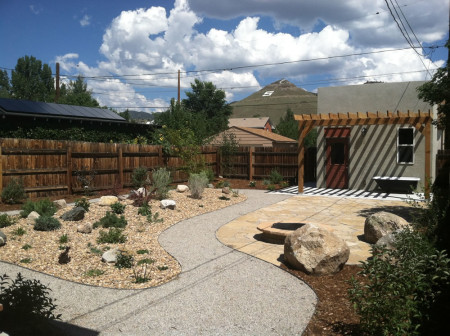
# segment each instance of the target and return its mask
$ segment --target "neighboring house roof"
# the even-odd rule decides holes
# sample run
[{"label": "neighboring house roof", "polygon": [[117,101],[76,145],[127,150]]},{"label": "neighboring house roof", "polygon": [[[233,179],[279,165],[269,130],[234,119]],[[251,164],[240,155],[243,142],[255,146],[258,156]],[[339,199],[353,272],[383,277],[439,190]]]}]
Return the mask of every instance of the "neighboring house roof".
[{"label": "neighboring house roof", "polygon": [[234,102],[230,104],[233,108],[232,118],[250,118],[260,115],[269,117],[275,126],[278,123],[281,117],[285,116],[287,109],[290,108],[294,114],[317,114],[317,95],[302,89],[293,84],[288,81],[283,79],[275,82],[266,86],[262,89],[247,97],[238,102]]},{"label": "neighboring house roof", "polygon": [[115,122],[126,122],[126,120],[111,110],[99,108],[78,106],[52,103],[38,102],[24,100],[20,100],[4,98],[0,98],[0,115],[39,117],[51,118],[70,119]]},{"label": "neighboring house roof", "polygon": [[273,141],[275,142],[296,143],[297,141],[293,139],[277,134],[273,132],[268,132],[264,130],[252,128],[244,127],[238,127],[236,126],[232,128],[240,129],[245,131]]},{"label": "neighboring house roof", "polygon": [[259,128],[264,129],[267,123],[272,124],[269,117],[260,117],[258,118],[231,118],[230,117],[228,126],[231,127],[235,126],[242,127]]}]

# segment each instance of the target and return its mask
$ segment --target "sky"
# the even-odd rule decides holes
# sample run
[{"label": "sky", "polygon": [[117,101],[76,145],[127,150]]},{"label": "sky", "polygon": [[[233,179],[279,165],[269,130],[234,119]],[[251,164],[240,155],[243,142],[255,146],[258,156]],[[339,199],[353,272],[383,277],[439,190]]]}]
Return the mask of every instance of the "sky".
[{"label": "sky", "polygon": [[367,81],[397,82],[404,81],[429,80],[436,68],[444,66],[448,56],[447,49],[443,47],[448,38],[449,26],[449,0],[231,0],[222,1],[200,0],[75,0],[0,0],[0,32],[1,36],[0,69],[13,70],[19,58],[29,54],[50,65],[54,73],[58,61],[62,81],[75,80],[77,75],[83,76],[94,96],[100,104],[121,111],[128,109],[148,112],[165,110],[172,98],[177,98],[178,74],[180,70],[181,99],[195,79],[210,81],[226,92],[227,102],[241,100],[276,80],[285,79],[308,91],[316,92],[319,87],[363,84]]}]

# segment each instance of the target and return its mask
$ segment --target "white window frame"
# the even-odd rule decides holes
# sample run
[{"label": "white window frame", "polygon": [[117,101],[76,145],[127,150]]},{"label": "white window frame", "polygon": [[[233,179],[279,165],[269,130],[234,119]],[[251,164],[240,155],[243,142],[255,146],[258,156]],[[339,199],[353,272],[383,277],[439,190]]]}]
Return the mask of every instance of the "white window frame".
[{"label": "white window frame", "polygon": [[[411,127],[399,127],[397,130],[397,163],[400,164],[406,164],[413,165],[415,161],[415,150],[414,152],[415,146],[415,128]],[[408,129],[412,130],[412,144],[400,144],[399,141],[399,134],[401,129]],[[401,147],[412,147],[412,162],[404,162],[400,161],[399,148]]]}]

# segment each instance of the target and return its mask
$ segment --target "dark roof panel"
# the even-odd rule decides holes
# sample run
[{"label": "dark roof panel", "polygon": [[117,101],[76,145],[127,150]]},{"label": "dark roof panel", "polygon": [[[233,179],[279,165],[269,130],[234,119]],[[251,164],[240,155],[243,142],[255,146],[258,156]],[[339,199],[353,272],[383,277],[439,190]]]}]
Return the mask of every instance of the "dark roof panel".
[{"label": "dark roof panel", "polygon": [[59,104],[53,103],[35,102],[24,100],[17,100],[4,98],[0,98],[0,108],[8,113],[14,114],[15,113],[25,115],[35,115],[56,117],[59,116],[67,118],[106,120],[122,122],[126,122],[126,120],[122,117],[110,110],[106,109],[90,107],[79,106]]}]

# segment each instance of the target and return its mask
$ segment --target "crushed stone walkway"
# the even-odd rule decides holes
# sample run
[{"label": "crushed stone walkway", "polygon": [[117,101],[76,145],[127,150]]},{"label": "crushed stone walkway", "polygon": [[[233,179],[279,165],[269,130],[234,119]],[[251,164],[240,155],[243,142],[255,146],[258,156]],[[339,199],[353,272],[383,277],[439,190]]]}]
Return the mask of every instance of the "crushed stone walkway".
[{"label": "crushed stone walkway", "polygon": [[83,285],[62,280],[17,266],[0,262],[0,273],[14,274],[21,271],[25,277],[37,279],[52,289],[52,297],[56,299],[58,313],[62,313],[63,323],[58,323],[66,335],[271,335],[301,335],[313,314],[317,300],[315,293],[305,284],[290,274],[264,261],[225,246],[216,239],[216,231],[225,224],[256,210],[284,200],[293,196],[271,194],[258,190],[243,190],[248,197],[246,201],[220,210],[183,221],[166,230],[159,238],[161,245],[181,263],[182,271],[178,278],[158,287],[141,290],[116,290]]}]

